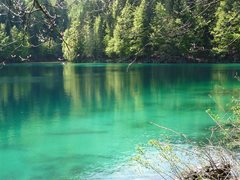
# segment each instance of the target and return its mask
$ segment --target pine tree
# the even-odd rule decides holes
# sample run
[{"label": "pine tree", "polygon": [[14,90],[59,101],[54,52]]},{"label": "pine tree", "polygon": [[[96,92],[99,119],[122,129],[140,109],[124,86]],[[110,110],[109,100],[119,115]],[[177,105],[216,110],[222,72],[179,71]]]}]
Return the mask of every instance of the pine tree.
[{"label": "pine tree", "polygon": [[91,19],[88,15],[85,20],[84,19],[85,23],[82,30],[83,40],[82,38],[83,42],[83,50],[84,48],[83,53],[84,57],[90,58],[94,57],[94,48],[95,50],[94,43],[94,33],[93,28],[91,23]]},{"label": "pine tree", "polygon": [[114,29],[113,36],[110,40],[107,46],[106,50],[106,54],[109,56],[113,56],[113,54],[115,54],[120,57],[127,57],[131,55],[131,31],[133,24],[133,9],[131,4],[127,1],[122,11],[121,12],[120,16],[117,17],[117,20],[116,25]]},{"label": "pine tree", "polygon": [[70,28],[65,31],[64,34],[63,39],[64,37],[64,42],[62,44],[62,49],[64,58],[69,61],[76,61],[79,56],[81,52],[81,48],[82,48],[80,41],[80,34],[79,29],[80,25],[79,22],[75,21],[71,24]]},{"label": "pine tree", "polygon": [[0,55],[1,61],[6,59],[9,58],[10,54],[10,50],[9,45],[10,41],[9,40],[9,35],[8,37],[5,29],[5,25],[4,24],[0,24]]},{"label": "pine tree", "polygon": [[154,16],[151,23],[151,27],[150,42],[153,49],[153,55],[158,56],[167,56],[168,54],[177,55],[178,55],[179,51],[179,42],[180,42],[177,35],[178,31],[177,32],[178,27],[180,27],[182,23],[180,19],[175,19],[169,14],[165,8],[162,3],[157,3],[154,12]]},{"label": "pine tree", "polygon": [[103,56],[104,49],[103,42],[104,31],[103,30],[103,24],[101,16],[97,16],[95,19],[94,25],[93,30],[94,28],[94,56],[98,58]]},{"label": "pine tree", "polygon": [[240,7],[240,3],[239,1],[227,0],[222,0],[218,9],[217,8],[216,17],[217,20],[216,25],[212,32],[214,39],[213,44],[214,42],[215,47],[213,48],[214,52],[224,56],[229,55],[234,57],[235,59],[240,58],[240,30],[239,26],[240,22],[240,15],[239,11]]},{"label": "pine tree", "polygon": [[147,11],[147,5],[146,0],[142,0],[140,5],[136,8],[134,12],[134,16],[132,32],[131,48],[131,52],[137,56],[140,56],[144,54],[144,47],[147,43],[147,24],[146,20],[147,16],[146,9]]}]

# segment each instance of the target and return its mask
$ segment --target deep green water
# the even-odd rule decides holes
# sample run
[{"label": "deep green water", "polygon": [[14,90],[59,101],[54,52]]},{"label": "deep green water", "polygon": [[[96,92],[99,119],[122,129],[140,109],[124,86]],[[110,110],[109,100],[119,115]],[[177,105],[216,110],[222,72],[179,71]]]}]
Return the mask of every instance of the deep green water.
[{"label": "deep green water", "polygon": [[[185,134],[197,141],[204,139],[209,133],[208,129],[214,124],[205,112],[207,108],[212,108],[216,111],[220,111],[231,98],[231,93],[236,91],[240,86],[238,82],[233,78],[236,72],[240,72],[240,65],[134,65],[126,72],[127,65],[120,65],[112,64],[108,65],[100,64],[69,65],[51,64],[26,64],[22,65],[9,65],[0,70],[0,179],[81,179],[95,177],[99,174],[109,174],[113,172],[115,167],[128,161],[135,152],[136,145],[145,143],[154,138],[161,138],[160,134],[170,135],[172,134],[149,124],[153,122]],[[182,142],[177,138],[171,137],[177,144]]]}]

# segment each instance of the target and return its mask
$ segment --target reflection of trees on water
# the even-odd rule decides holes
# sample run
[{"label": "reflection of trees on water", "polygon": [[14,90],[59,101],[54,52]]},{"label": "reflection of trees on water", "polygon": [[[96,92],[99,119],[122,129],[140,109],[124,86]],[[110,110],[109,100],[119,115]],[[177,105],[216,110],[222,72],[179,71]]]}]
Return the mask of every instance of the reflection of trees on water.
[{"label": "reflection of trees on water", "polygon": [[153,98],[159,99],[164,94],[164,99],[166,94],[170,96],[176,96],[175,102],[167,102],[170,103],[176,104],[177,101],[181,101],[184,97],[178,96],[177,91],[184,87],[183,91],[187,91],[188,89],[192,89],[196,87],[196,83],[202,83],[211,76],[210,73],[202,75],[192,75],[195,73],[201,73],[201,68],[200,70],[184,68],[178,68],[164,67],[159,69],[159,67],[146,67],[132,68],[130,72],[126,73],[126,67],[108,66],[98,68],[96,67],[85,68],[80,66],[66,65],[68,66],[64,66],[64,89],[67,95],[71,97],[72,103],[78,106],[79,110],[84,107],[95,108],[107,107],[112,108],[113,106],[116,111],[120,109],[128,109],[131,105],[132,110],[144,108],[144,97],[156,96]]},{"label": "reflection of trees on water", "polygon": [[[8,129],[17,125],[20,130],[21,126],[31,121],[49,121],[50,124],[52,120],[65,119],[71,115],[75,115],[76,117],[93,115],[97,112],[103,113],[108,112],[112,113],[115,119],[125,119],[126,122],[136,120],[135,125],[140,126],[144,122],[137,121],[135,114],[146,121],[157,120],[161,119],[161,113],[165,111],[170,112],[174,115],[182,112],[186,110],[195,111],[199,110],[204,111],[211,100],[207,100],[209,93],[213,96],[216,102],[219,107],[224,105],[225,101],[223,97],[223,93],[219,87],[227,86],[227,90],[231,91],[238,87],[232,78],[233,70],[214,68],[210,66],[206,67],[196,66],[180,66],[176,65],[154,66],[135,65],[126,73],[126,66],[110,65],[100,66],[73,65],[69,64],[62,67],[61,65],[47,66],[26,66],[6,67],[0,73],[0,128],[4,128]],[[148,117],[151,111],[157,116]],[[184,126],[184,122],[179,122],[177,126]],[[196,125],[200,122],[195,117]]]},{"label": "reflection of trees on water", "polygon": [[[64,67],[64,88],[65,92],[71,99],[71,113],[76,115],[77,114],[93,116],[97,112],[108,112],[113,113],[112,119],[124,121],[128,124],[135,121],[135,126],[138,127],[146,126],[149,121],[160,121],[165,116],[160,113],[165,112],[170,113],[174,116],[185,111],[197,111],[200,109],[203,113],[206,109],[206,104],[210,102],[198,97],[206,96],[208,100],[209,88],[208,83],[211,77],[211,68],[207,69],[205,73],[201,74],[203,68],[199,68],[171,66],[143,66],[139,65],[133,66],[127,74],[126,70],[126,66],[100,66],[102,67],[93,66],[86,68],[83,66],[68,65]],[[186,126],[186,121],[184,122],[179,121],[177,125],[180,127]],[[199,116],[192,120],[199,124]],[[149,117],[149,111],[157,116]]]},{"label": "reflection of trees on water", "polygon": [[63,98],[64,97],[62,77],[62,68],[58,67],[32,66],[23,66],[12,66],[4,68],[1,72],[0,83],[0,130],[9,131],[9,134],[21,133],[21,127],[24,125],[30,124],[31,121],[47,121],[51,122],[52,119],[58,119],[67,115],[69,110],[68,100]]},{"label": "reflection of trees on water", "polygon": [[226,68],[219,66],[221,67],[215,66],[217,67],[213,67],[212,80],[212,89],[210,93],[210,97],[211,97],[213,102],[215,103],[215,107],[216,113],[224,113],[224,111],[228,112],[228,107],[230,104],[233,97],[239,97],[240,93],[239,88],[240,88],[240,84],[235,78],[236,73],[237,75],[238,69],[233,67],[230,69],[226,70]]},{"label": "reflection of trees on water", "polygon": [[[72,108],[75,108],[79,110],[90,111],[94,109],[102,110],[113,109],[117,111],[131,107],[133,111],[139,107],[137,106],[141,106],[141,100],[143,88],[142,77],[141,72],[137,71],[131,71],[130,73],[126,73],[125,67],[121,69],[109,66],[97,68],[98,67],[91,67],[87,68],[70,65],[66,65],[68,66],[64,66],[64,89],[67,95],[71,96],[72,102]],[[134,106],[132,106],[131,102],[134,102]]]}]

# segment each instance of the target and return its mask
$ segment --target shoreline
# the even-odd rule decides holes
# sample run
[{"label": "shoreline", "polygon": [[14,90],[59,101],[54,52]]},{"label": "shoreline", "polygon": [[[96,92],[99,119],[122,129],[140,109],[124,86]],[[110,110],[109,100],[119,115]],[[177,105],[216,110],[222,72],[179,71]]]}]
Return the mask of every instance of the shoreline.
[{"label": "shoreline", "polygon": [[196,65],[219,64],[219,65],[224,64],[228,65],[227,64],[231,65],[236,64],[240,64],[240,62],[133,62],[135,63],[127,62],[91,62],[77,62],[59,61],[48,61],[50,62],[42,61],[30,61],[26,62],[5,62],[4,65],[0,64],[1,65],[3,66],[8,65],[20,65],[41,64],[60,64],[64,65],[69,64],[105,64],[123,64],[130,65],[131,63],[131,66],[135,64],[141,65],[139,64],[152,65],[150,64],[157,65]]},{"label": "shoreline", "polygon": [[105,64],[236,64],[240,63],[240,59],[229,58],[209,57],[209,59],[196,58],[190,57],[161,57],[163,58],[157,57],[145,57],[139,58],[135,57],[131,57],[125,58],[127,57],[119,58],[112,58],[112,59],[107,57],[103,58],[81,58],[77,59],[74,61],[67,61],[66,59],[52,58],[47,58],[41,57],[42,60],[38,60],[37,58],[34,58],[23,61],[18,60],[14,59],[0,60],[0,65],[3,64],[23,64],[28,63],[26,64],[33,63],[63,63],[84,64],[89,63],[94,64],[98,63]]}]

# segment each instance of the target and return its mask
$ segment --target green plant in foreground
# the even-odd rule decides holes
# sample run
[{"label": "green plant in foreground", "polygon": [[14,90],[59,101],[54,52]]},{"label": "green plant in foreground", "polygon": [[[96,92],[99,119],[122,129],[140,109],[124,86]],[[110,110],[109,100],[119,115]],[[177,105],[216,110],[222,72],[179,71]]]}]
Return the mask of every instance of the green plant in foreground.
[{"label": "green plant in foreground", "polygon": [[239,150],[240,146],[240,101],[234,99],[231,104],[227,115],[227,121],[223,122],[222,118],[219,114],[215,114],[210,110],[206,111],[216,124],[216,126],[212,128],[212,134],[207,143],[201,146],[194,144],[194,142],[186,136],[180,133],[170,129],[162,127],[153,123],[156,126],[171,132],[185,139],[188,145],[178,145],[167,142],[164,143],[157,140],[149,140],[149,146],[145,147],[137,147],[138,155],[132,158],[144,167],[152,170],[163,179],[229,179],[240,179],[240,173]]},{"label": "green plant in foreground", "polygon": [[223,117],[219,116],[218,114],[214,114],[210,109],[206,111],[208,114],[216,124],[216,126],[212,128],[212,132],[211,141],[215,144],[223,146],[230,150],[239,150],[240,148],[240,103],[238,99],[234,98],[231,103],[228,113],[224,114],[224,116],[226,120],[222,122]]},{"label": "green plant in foreground", "polygon": [[203,147],[195,146],[189,145],[191,146],[176,145],[167,143],[163,143],[154,139],[149,142],[150,147],[138,147],[138,155],[132,159],[136,161],[144,167],[155,172],[161,179],[239,179],[240,166],[239,161],[236,157],[236,154],[222,147],[216,146],[207,145]]}]

